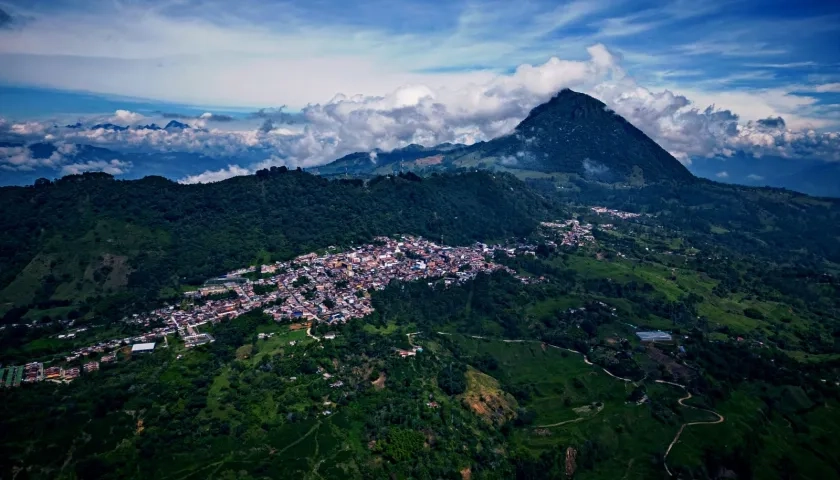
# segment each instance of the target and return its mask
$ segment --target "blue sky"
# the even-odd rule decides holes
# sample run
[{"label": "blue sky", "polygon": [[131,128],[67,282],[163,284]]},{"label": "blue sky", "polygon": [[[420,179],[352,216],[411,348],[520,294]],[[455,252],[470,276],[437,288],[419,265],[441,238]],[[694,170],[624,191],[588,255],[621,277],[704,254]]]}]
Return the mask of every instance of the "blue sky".
[{"label": "blue sky", "polygon": [[[829,1],[553,1],[436,1],[332,0],[296,1],[95,0],[0,0],[0,91],[0,115],[7,125],[30,121],[58,123],[88,117],[161,121],[160,111],[197,117],[205,112],[230,115],[238,120],[214,128],[238,132],[249,147],[258,141],[244,131],[266,130],[262,117],[248,115],[260,108],[286,106],[286,111],[309,111],[318,131],[304,144],[272,150],[270,158],[294,158],[296,162],[320,163],[348,149],[399,146],[407,141],[476,140],[502,133],[554,90],[566,86],[594,94],[636,123],[681,160],[774,142],[752,134],[734,141],[688,145],[690,120],[713,137],[724,115],[710,116],[715,111],[729,111],[742,126],[770,117],[783,117],[786,128],[796,132],[840,132],[840,3]],[[393,114],[385,121],[374,113],[421,105],[426,96],[445,106],[444,134],[408,134]],[[702,111],[714,105],[707,116],[683,116],[687,110]],[[287,139],[302,132],[290,127],[281,132]],[[812,154],[825,155],[828,136]],[[11,130],[29,135],[38,128],[18,127]],[[132,111],[141,116],[114,115],[117,110]],[[167,141],[158,143],[173,149],[182,143]]]},{"label": "blue sky", "polygon": [[683,88],[711,93],[776,88],[792,91],[840,82],[840,3],[819,1],[650,2],[642,1],[513,2],[505,1],[406,2],[325,0],[292,2],[243,0],[238,2],[177,0],[128,1],[90,0],[83,2],[31,0],[0,0],[0,8],[13,18],[0,32],[0,62],[9,67],[0,71],[0,81],[8,85],[33,86],[159,100],[181,104],[221,105],[232,107],[293,106],[328,101],[335,93],[377,95],[409,82],[437,84],[468,81],[478,72],[508,72],[523,64],[540,64],[552,56],[575,61],[587,58],[586,47],[600,42],[622,57],[622,67],[644,85]]}]

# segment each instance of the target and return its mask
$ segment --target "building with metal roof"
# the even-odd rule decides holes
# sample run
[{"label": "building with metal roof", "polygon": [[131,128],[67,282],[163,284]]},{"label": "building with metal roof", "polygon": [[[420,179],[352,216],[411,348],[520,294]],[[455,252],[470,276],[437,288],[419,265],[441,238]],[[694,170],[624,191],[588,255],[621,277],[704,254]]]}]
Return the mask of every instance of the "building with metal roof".
[{"label": "building with metal roof", "polygon": [[153,352],[156,344],[153,342],[149,343],[139,343],[132,346],[131,353],[148,353]]},{"label": "building with metal roof", "polygon": [[635,332],[642,342],[668,341],[672,341],[672,337],[671,334],[661,331],[642,331],[640,332]]}]

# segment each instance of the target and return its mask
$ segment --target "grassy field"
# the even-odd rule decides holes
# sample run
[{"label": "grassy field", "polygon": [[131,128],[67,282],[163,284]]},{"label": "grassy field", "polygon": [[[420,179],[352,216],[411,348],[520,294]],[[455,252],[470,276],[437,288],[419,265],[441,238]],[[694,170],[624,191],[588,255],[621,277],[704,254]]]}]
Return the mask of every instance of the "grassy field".
[{"label": "grassy field", "polygon": [[401,328],[409,332],[413,331],[413,325],[411,325],[400,327],[394,322],[392,321],[387,323],[385,327],[376,326],[372,324],[366,323],[363,328],[366,332],[373,333],[384,335],[389,335],[395,332]]},{"label": "grassy field", "polygon": [[[280,352],[285,348],[291,347],[289,342],[296,342],[307,343],[315,340],[306,335],[306,329],[291,330],[287,325],[280,325],[271,338],[257,340],[256,344],[254,344],[254,354],[250,355],[251,363],[255,365],[265,356],[270,356]],[[268,334],[273,332],[264,332]]]},{"label": "grassy field", "polygon": [[251,448],[245,449],[231,437],[218,438],[203,451],[198,451],[191,455],[174,456],[169,463],[173,466],[161,478],[168,480],[181,480],[215,478],[241,478],[242,472],[254,469],[255,465],[269,478],[342,478],[356,469],[352,453],[356,447],[348,435],[355,428],[340,414],[325,418],[284,425],[274,430],[264,437],[254,440]]},{"label": "grassy field", "polygon": [[[518,444],[536,453],[559,445],[580,444],[595,440],[611,452],[610,458],[601,461],[596,469],[579,471],[575,478],[592,479],[638,479],[657,478],[663,474],[663,466],[653,460],[663,454],[682,423],[712,421],[718,417],[706,412],[677,405],[677,400],[687,394],[682,388],[650,382],[645,383],[647,395],[659,405],[676,405],[667,420],[656,420],[650,404],[639,405],[626,399],[636,385],[610,377],[596,366],[587,365],[581,355],[553,348],[543,348],[540,343],[517,343],[452,335],[465,356],[473,357],[488,354],[497,360],[499,368],[485,372],[496,378],[503,387],[532,387],[534,393],[530,399],[519,401],[519,405],[537,413],[533,424],[515,429],[514,438]],[[724,438],[737,438],[737,431],[720,430],[721,425],[702,425],[686,427],[692,435],[684,436],[669,460],[669,464],[696,462],[705,445],[701,435],[708,435],[709,442]],[[741,406],[755,414],[758,403]]]},{"label": "grassy field", "polygon": [[[615,281],[648,283],[668,301],[676,301],[691,292],[704,298],[698,305],[698,314],[708,319],[710,327],[728,327],[731,336],[771,336],[778,327],[782,330],[781,336],[794,344],[799,341],[796,334],[808,332],[810,321],[785,304],[737,295],[722,297],[712,292],[717,282],[701,272],[650,262],[641,262],[622,259],[601,260],[585,255],[569,255],[566,260],[555,259],[555,266],[573,269],[585,279],[609,279]],[[631,305],[619,299],[601,299],[622,310],[627,316],[627,320],[641,327],[656,329],[670,329],[674,326],[669,320],[650,315],[643,318],[633,318]],[[555,301],[560,308],[574,305],[569,298],[544,302],[533,307],[533,314],[543,314],[555,306],[550,303]],[[752,318],[744,314],[746,309],[753,309],[761,313],[762,318]]]},{"label": "grassy field", "polygon": [[167,244],[170,240],[165,234],[122,222],[101,221],[75,239],[56,237],[46,241],[43,250],[34,256],[30,262],[11,283],[0,292],[0,305],[24,305],[37,299],[67,300],[75,303],[95,295],[105,295],[117,292],[126,286],[131,269],[128,259],[143,251],[154,254],[155,245]]},{"label": "grassy field", "polygon": [[557,311],[572,308],[577,308],[581,306],[585,303],[582,298],[573,296],[568,296],[564,297],[559,297],[551,298],[538,302],[534,303],[528,307],[527,313],[538,318],[555,315],[553,314]]},{"label": "grassy field", "polygon": [[633,387],[609,376],[598,368],[585,364],[581,355],[550,347],[543,348],[540,343],[511,343],[494,340],[482,340],[459,336],[459,342],[465,355],[475,356],[489,354],[498,360],[498,369],[486,372],[499,380],[503,386],[508,385],[532,389],[534,393],[531,399],[521,404],[537,413],[534,425],[545,425],[577,418],[576,408],[599,402],[609,405],[622,404]]}]

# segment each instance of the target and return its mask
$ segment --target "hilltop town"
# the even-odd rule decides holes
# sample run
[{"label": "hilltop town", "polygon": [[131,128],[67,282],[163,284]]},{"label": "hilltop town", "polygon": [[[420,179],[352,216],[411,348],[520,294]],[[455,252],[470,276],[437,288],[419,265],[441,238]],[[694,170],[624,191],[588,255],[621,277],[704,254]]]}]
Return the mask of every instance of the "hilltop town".
[{"label": "hilltop town", "polygon": [[[233,318],[255,309],[261,309],[278,321],[290,321],[334,324],[370,314],[373,310],[369,292],[384,289],[391,281],[410,281],[434,278],[444,286],[465,282],[478,274],[504,270],[515,276],[514,271],[488,260],[497,249],[510,256],[535,250],[531,245],[493,246],[478,243],[467,247],[443,246],[419,237],[403,236],[398,239],[379,237],[371,243],[346,251],[321,254],[309,253],[288,261],[240,269],[209,281],[202,287],[185,295],[189,303],[181,308],[169,306],[127,318],[127,322],[144,326],[159,325],[140,335],[109,340],[76,350],[64,358],[69,363],[102,355],[99,361],[88,361],[81,366],[88,373],[99,369],[99,362],[114,362],[118,350],[133,344],[131,351],[138,354],[154,351],[156,341],[168,342],[167,335],[178,334],[188,349],[214,341],[213,336],[198,329],[203,325]],[[26,365],[5,369],[0,377],[0,386],[17,386],[24,382],[44,381],[69,382],[79,376],[79,368],[44,367],[42,363],[32,362]],[[63,338],[70,338],[75,333],[68,333]],[[529,278],[519,277],[521,281],[528,282]]]},{"label": "hilltop town", "polygon": [[[467,247],[442,246],[423,238],[404,236],[398,240],[380,236],[373,242],[348,251],[320,255],[311,253],[297,257],[293,260],[237,270],[217,279],[211,280],[207,285],[186,295],[197,302],[192,308],[181,310],[172,309],[151,313],[159,316],[182,337],[188,347],[212,341],[212,337],[198,332],[198,327],[207,323],[235,317],[253,309],[261,308],[277,321],[323,322],[331,325],[370,314],[373,310],[370,299],[370,291],[383,289],[392,281],[412,281],[427,278],[439,278],[444,286],[466,281],[478,274],[501,270],[514,274],[512,270],[488,260],[495,248],[480,243]],[[213,301],[213,296],[224,295],[229,292],[235,292],[228,298]]]}]

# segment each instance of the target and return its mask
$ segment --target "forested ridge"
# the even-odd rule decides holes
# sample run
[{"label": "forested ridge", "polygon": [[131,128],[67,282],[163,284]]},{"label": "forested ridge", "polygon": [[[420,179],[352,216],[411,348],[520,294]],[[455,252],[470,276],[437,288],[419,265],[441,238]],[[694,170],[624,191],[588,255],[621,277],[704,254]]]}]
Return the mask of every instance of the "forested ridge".
[{"label": "forested ridge", "polygon": [[[820,269],[826,268],[826,260],[837,265],[840,261],[840,199],[813,197],[784,189],[747,187],[699,179],[689,184],[658,183],[636,188],[617,188],[613,186],[580,180],[572,181],[573,188],[562,189],[557,195],[562,201],[587,205],[603,205],[621,210],[649,213],[656,216],[658,222],[671,228],[678,229],[709,250],[722,249],[732,254],[757,256],[776,264],[797,265]],[[527,181],[533,189],[543,192],[559,192],[551,180]]]},{"label": "forested ridge", "polygon": [[0,228],[4,232],[0,245],[0,312],[15,309],[9,323],[29,310],[83,305],[82,315],[92,311],[100,315],[115,316],[134,308],[178,295],[179,285],[198,284],[215,275],[260,261],[285,259],[320,248],[366,242],[378,235],[409,232],[452,244],[528,235],[556,206],[508,175],[477,172],[421,178],[411,174],[373,179],[367,183],[356,180],[334,181],[282,167],[213,184],[183,185],[155,176],[133,181],[118,181],[106,174],[90,173],[65,177],[54,182],[42,181],[31,187],[0,188]]}]

